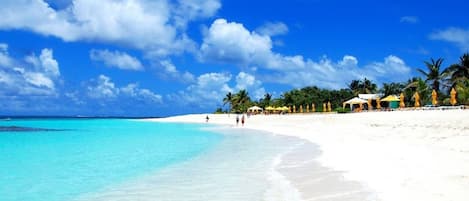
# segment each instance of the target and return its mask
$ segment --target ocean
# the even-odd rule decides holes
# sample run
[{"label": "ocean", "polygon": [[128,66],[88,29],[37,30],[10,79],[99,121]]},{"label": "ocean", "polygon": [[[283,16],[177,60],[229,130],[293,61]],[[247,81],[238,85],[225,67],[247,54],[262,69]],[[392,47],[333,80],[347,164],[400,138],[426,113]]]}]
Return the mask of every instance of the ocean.
[{"label": "ocean", "polygon": [[300,200],[299,193],[282,174],[278,172],[276,167],[281,163],[283,156],[298,147],[304,145],[304,141],[294,138],[279,136],[246,129],[217,127],[204,124],[160,123],[129,119],[14,119],[0,122],[2,129],[0,133],[0,201],[73,201],[130,200],[186,201],[190,200],[211,201],[249,201]]}]

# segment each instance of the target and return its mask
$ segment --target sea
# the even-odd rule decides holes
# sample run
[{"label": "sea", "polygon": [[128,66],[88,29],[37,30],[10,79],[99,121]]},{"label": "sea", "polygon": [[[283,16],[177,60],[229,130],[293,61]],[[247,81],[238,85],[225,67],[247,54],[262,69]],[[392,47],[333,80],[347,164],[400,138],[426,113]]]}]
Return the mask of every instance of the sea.
[{"label": "sea", "polygon": [[282,162],[284,156],[299,147],[304,146],[305,141],[290,137],[281,136],[240,128],[214,126],[207,124],[161,123],[132,119],[41,118],[12,119],[0,121],[0,201],[9,201],[160,201],[266,201],[287,200],[292,201],[301,200],[299,191],[291,183],[277,168]]}]

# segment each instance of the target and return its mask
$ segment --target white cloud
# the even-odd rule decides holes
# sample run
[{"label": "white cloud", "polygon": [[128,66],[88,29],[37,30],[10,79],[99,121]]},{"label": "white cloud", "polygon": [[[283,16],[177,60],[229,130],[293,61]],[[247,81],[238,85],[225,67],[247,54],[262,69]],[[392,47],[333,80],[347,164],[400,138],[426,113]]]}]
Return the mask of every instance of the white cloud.
[{"label": "white cloud", "polygon": [[157,0],[153,1],[147,0],[102,0],[98,1],[92,0],[75,0],[65,8],[59,7],[53,8],[46,2],[42,0],[3,0],[0,9],[2,16],[0,20],[0,29],[7,30],[18,29],[30,31],[48,36],[54,36],[67,41],[98,41],[108,43],[117,43],[150,52],[154,56],[165,56],[182,52],[194,44],[179,28],[185,26],[189,21],[214,15],[220,7],[219,0],[205,0],[175,1]]},{"label": "white cloud", "polygon": [[245,72],[240,72],[236,77],[236,84],[235,88],[238,90],[242,90],[243,89],[247,90],[250,94],[251,98],[253,98],[253,100],[257,100],[263,97],[265,93],[265,89],[262,87],[262,83],[259,79],[258,81],[255,76],[247,73]]},{"label": "white cloud", "polygon": [[59,64],[53,57],[53,51],[50,49],[43,49],[38,57],[34,54],[26,56],[23,61],[10,57],[8,53],[8,44],[0,44],[0,95],[5,95],[7,94],[11,96],[21,95],[40,96],[50,96],[56,94],[56,82],[59,81],[60,75]]},{"label": "white cloud", "polygon": [[273,75],[265,77],[269,82],[273,82],[287,84],[297,87],[301,87],[313,85],[323,87],[336,89],[345,87],[351,80],[356,79],[368,78],[376,82],[385,80],[388,81],[402,81],[402,77],[408,77],[410,74],[410,69],[403,60],[396,56],[392,55],[387,56],[382,62],[373,62],[370,64],[363,66],[358,65],[358,60],[355,56],[347,55],[340,60],[335,62],[325,56],[318,61],[309,60],[305,61],[305,67],[301,69],[283,71]]},{"label": "white cloud", "polygon": [[119,91],[119,89],[115,87],[115,85],[111,80],[110,78],[104,75],[100,75],[96,81],[95,80],[96,84],[87,86],[88,95],[89,97],[97,99],[105,99],[114,98],[118,95]]},{"label": "white cloud", "polygon": [[102,102],[119,100],[121,98],[130,98],[134,100],[139,100],[154,103],[162,103],[162,96],[153,92],[148,89],[139,88],[138,84],[134,83],[131,83],[123,87],[119,87],[112,81],[110,77],[104,75],[100,75],[96,80],[92,80],[87,85],[87,94],[89,98],[95,99]]},{"label": "white cloud", "polygon": [[255,76],[245,72],[240,72],[235,78],[235,80],[232,80],[232,75],[224,73],[208,73],[200,75],[195,83],[186,88],[184,91],[180,91],[176,94],[169,95],[169,98],[181,105],[194,105],[201,108],[213,108],[220,105],[222,100],[228,92],[236,93],[240,90],[246,90],[249,94],[249,95],[253,100],[257,100],[263,97],[266,92],[262,85],[261,81],[257,80]]},{"label": "white cloud", "polygon": [[402,18],[401,16],[400,22],[403,23],[415,24],[419,22],[419,18],[416,16],[403,16]]},{"label": "white cloud", "polygon": [[444,30],[439,30],[429,35],[430,39],[435,40],[440,40],[452,43],[458,46],[463,51],[468,51],[469,49],[469,29],[465,29],[453,27],[451,27]]},{"label": "white cloud", "polygon": [[261,34],[263,35],[274,36],[279,35],[283,35],[288,33],[288,26],[285,24],[281,22],[268,22],[266,23],[260,27],[259,26],[256,30],[256,32]]},{"label": "white cloud", "polygon": [[393,80],[402,76],[409,76],[411,68],[407,66],[404,61],[396,56],[391,55],[387,57],[381,62],[374,62],[368,65],[360,66],[357,58],[350,55],[346,55],[340,60],[335,62],[324,56],[317,61],[298,55],[290,56],[277,53],[272,51],[272,42],[270,36],[266,35],[260,35],[255,32],[251,32],[245,28],[241,23],[229,22],[223,19],[217,19],[205,33],[201,50],[201,55],[202,61],[207,61],[235,63],[244,67],[251,66],[273,70],[271,74],[261,75],[263,81],[267,82],[287,84],[296,87],[301,87],[311,85],[315,85],[320,87],[335,88],[345,87],[350,80],[366,77],[370,79],[384,78],[383,80]]},{"label": "white cloud", "polygon": [[241,24],[233,22],[228,22],[224,19],[216,19],[213,23],[204,37],[201,47],[202,60],[216,61],[241,64],[258,63],[255,61],[263,57],[269,57],[271,52],[272,44],[270,37],[258,34],[254,32],[250,32]]},{"label": "white cloud", "polygon": [[0,67],[3,66],[9,66],[13,63],[12,62],[8,53],[8,44],[0,43]]},{"label": "white cloud", "polygon": [[94,49],[90,51],[90,57],[92,60],[105,62],[104,63],[105,65],[109,67],[114,67],[125,70],[136,70],[136,71],[145,69],[143,67],[143,66],[140,61],[136,58],[127,54],[128,53],[118,51],[100,50],[96,50]]},{"label": "white cloud", "polygon": [[159,74],[165,78],[168,78],[174,80],[180,81],[184,83],[191,83],[195,81],[195,78],[193,74],[187,71],[181,72],[177,69],[175,65],[169,60],[160,60],[158,66],[162,67],[161,68],[161,72]]}]

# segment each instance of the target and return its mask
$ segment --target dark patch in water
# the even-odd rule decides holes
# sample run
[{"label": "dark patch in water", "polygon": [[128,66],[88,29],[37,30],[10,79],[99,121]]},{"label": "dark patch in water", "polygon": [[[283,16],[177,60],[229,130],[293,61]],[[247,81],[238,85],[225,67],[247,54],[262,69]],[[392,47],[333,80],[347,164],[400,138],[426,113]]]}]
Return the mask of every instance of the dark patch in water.
[{"label": "dark patch in water", "polygon": [[9,132],[13,131],[18,132],[23,132],[40,131],[66,131],[63,129],[54,129],[36,128],[28,127],[10,126],[0,126],[0,132]]}]

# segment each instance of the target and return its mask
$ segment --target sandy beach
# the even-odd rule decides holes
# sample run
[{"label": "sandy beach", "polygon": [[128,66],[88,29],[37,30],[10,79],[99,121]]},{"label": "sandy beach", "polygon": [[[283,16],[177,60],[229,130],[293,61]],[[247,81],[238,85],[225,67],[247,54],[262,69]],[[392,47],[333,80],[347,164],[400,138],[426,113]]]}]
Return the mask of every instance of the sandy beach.
[{"label": "sandy beach", "polygon": [[[275,135],[281,135],[292,136],[305,139],[319,146],[321,154],[314,161],[341,174],[345,180],[359,183],[374,192],[376,196],[369,200],[398,201],[413,201],[417,200],[434,201],[467,201],[469,194],[469,110],[461,110],[400,111],[388,112],[369,112],[346,114],[300,114],[278,115],[254,115],[247,118],[244,126],[236,125],[234,114],[195,114],[156,119],[150,121],[171,122],[205,123],[205,116],[209,116],[208,124],[215,124],[227,126],[236,129],[251,129],[267,131]],[[344,200],[331,197],[314,197],[314,189],[302,184],[301,177],[286,176],[292,178],[292,182],[299,190],[304,200]],[[307,157],[302,158],[306,161]]]}]

